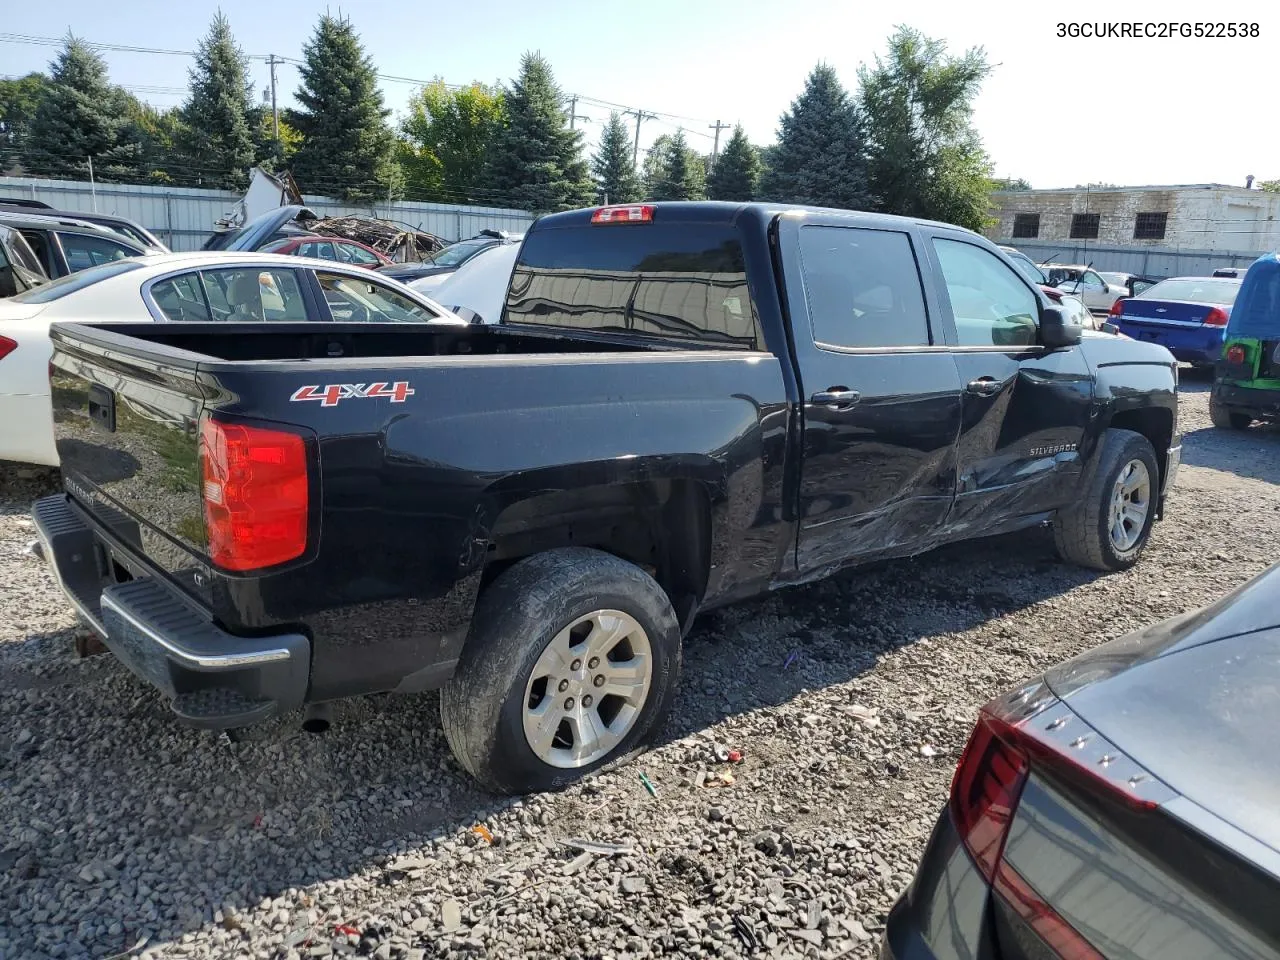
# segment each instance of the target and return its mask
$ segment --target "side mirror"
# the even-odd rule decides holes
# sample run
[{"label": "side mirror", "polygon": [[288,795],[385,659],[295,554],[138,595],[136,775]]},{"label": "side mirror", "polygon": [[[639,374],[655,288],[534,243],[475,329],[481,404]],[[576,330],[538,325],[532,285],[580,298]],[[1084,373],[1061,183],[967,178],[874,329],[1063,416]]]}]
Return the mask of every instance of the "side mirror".
[{"label": "side mirror", "polygon": [[1065,307],[1055,304],[1042,306],[1040,316],[1040,340],[1043,346],[1052,349],[1070,346],[1081,343],[1083,328],[1079,321],[1068,314]]}]

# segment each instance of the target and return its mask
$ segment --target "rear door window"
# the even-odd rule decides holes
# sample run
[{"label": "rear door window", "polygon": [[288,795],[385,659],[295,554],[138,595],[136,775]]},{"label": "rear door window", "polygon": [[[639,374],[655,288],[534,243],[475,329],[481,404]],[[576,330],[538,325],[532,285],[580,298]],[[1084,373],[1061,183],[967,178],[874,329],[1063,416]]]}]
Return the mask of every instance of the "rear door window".
[{"label": "rear door window", "polygon": [[735,230],[727,224],[656,222],[643,224],[575,226],[532,231],[523,242],[508,293],[503,322],[612,332],[757,349],[763,341],[748,287],[742,247]]},{"label": "rear door window", "polygon": [[800,248],[805,291],[815,343],[839,347],[873,347],[924,346],[932,343],[921,281],[910,237],[903,232],[808,224],[800,230]]},{"label": "rear door window", "polygon": [[59,233],[58,238],[68,265],[69,271],[74,272],[93,266],[138,255],[134,249],[105,237],[97,237],[77,234]]}]

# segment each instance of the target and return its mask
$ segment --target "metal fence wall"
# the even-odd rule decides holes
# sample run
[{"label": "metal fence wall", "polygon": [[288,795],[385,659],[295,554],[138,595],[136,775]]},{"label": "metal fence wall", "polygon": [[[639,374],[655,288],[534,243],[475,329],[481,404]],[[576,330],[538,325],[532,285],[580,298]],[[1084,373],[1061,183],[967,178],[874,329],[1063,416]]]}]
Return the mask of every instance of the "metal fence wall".
[{"label": "metal fence wall", "polygon": [[[165,186],[108,184],[20,177],[0,177],[0,196],[39,200],[61,210],[105,213],[126,217],[147,228],[176,251],[198,249],[213,231],[215,222],[233,211],[242,194],[230,191]],[[484,228],[523,233],[534,220],[529,212],[512,209],[414,202],[393,202],[361,207],[321,197],[304,196],[305,203],[322,216],[371,215],[398,221],[453,241],[473,236]]]},{"label": "metal fence wall", "polygon": [[1019,249],[1037,262],[1048,261],[1071,264],[1091,264],[1095,270],[1121,272],[1154,277],[1187,276],[1207,276],[1215,269],[1225,267],[1247,267],[1264,252],[1233,253],[1153,247],[1136,248],[1112,246],[1082,241],[1058,242],[1031,240],[1000,239],[995,242]]}]

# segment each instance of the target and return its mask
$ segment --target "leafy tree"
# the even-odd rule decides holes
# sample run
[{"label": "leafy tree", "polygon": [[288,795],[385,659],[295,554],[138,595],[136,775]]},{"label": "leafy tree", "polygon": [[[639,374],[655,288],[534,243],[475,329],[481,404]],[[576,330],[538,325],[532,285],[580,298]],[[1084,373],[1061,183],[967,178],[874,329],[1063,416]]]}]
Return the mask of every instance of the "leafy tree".
[{"label": "leafy tree", "polygon": [[683,129],[679,129],[674,136],[664,135],[656,139],[646,159],[645,170],[645,191],[648,198],[658,201],[667,200],[700,200],[706,197],[706,167],[703,158],[690,148]]},{"label": "leafy tree", "polygon": [[204,173],[181,152],[180,143],[186,133],[179,108],[163,110],[142,102],[128,94],[125,104],[127,140],[138,144],[137,161],[125,174],[128,179],[135,179],[150,183],[199,185],[205,182]]},{"label": "leafy tree", "polygon": [[620,114],[613,112],[602,133],[597,151],[592,159],[592,171],[599,190],[608,203],[627,203],[642,199],[642,188],[633,163],[633,144],[630,133]]},{"label": "leafy tree", "polygon": [[138,163],[140,144],[130,139],[127,124],[127,94],[109,83],[105,62],[82,41],[69,34],[63,48],[50,66],[50,81],[31,121],[24,165],[34,173],[56,177],[85,177],[92,157],[95,175],[104,177],[126,173]]},{"label": "leafy tree", "polygon": [[884,212],[945,220],[980,231],[988,222],[990,162],[970,122],[972,102],[991,69],[981,48],[971,49],[959,58],[947,55],[945,43],[929,38],[909,27],[900,27],[890,39],[887,58],[876,57],[874,68],[861,68],[861,107],[868,124],[868,165],[871,188]]},{"label": "leafy tree", "polygon": [[302,136],[287,120],[283,114],[279,119],[277,141],[277,126],[269,105],[253,106],[247,117],[251,129],[254,145],[255,164],[269,171],[278,171],[287,168],[302,143]]},{"label": "leafy tree", "polygon": [[249,170],[256,158],[255,140],[251,117],[254,110],[253,89],[248,76],[248,60],[235,42],[227,19],[220,11],[212,22],[208,32],[198,45],[194,66],[189,74],[190,94],[180,111],[183,125],[181,145],[203,170],[205,181],[212,186],[241,189],[247,184]]},{"label": "leafy tree", "polygon": [[531,52],[522,57],[519,75],[506,93],[507,121],[494,141],[484,179],[484,186],[493,200],[538,213],[589,205],[596,193],[581,153],[581,134],[567,127],[562,105],[563,97],[555,82],[549,62],[539,53]]},{"label": "leafy tree", "polygon": [[1021,178],[996,178],[991,181],[992,190],[1015,191],[1023,191],[1032,189],[1031,183]]},{"label": "leafy tree", "polygon": [[1280,192],[1280,180],[1270,180],[1268,181],[1262,181],[1258,183],[1258,189],[1268,192]]},{"label": "leafy tree", "polygon": [[707,178],[707,192],[710,199],[745,202],[753,200],[758,192],[762,165],[758,150],[748,141],[742,127],[738,124]]},{"label": "leafy tree", "polygon": [[402,175],[392,156],[393,137],[386,121],[391,111],[385,108],[372,61],[366,54],[349,19],[323,14],[309,42],[305,45],[301,87],[295,94],[303,109],[287,112],[287,121],[302,135],[302,143],[293,158],[292,171],[303,189],[360,203],[383,199],[403,183]]},{"label": "leafy tree", "polygon": [[810,74],[801,93],[781,117],[778,142],[770,158],[767,176],[761,186],[762,195],[778,201],[844,208],[866,208],[870,203],[866,174],[862,125],[857,108],[841,84],[833,67],[820,63]]},{"label": "leafy tree", "polygon": [[43,73],[33,72],[21,77],[10,79],[0,79],[0,146],[13,146],[24,142],[27,136],[40,102],[49,87],[49,80]]},{"label": "leafy tree", "polygon": [[397,144],[397,154],[416,195],[441,195],[443,200],[473,199],[484,174],[485,165],[496,136],[502,128],[506,118],[502,90],[478,82],[454,91],[438,79],[420,90],[410,101],[407,115],[400,125],[401,138]]}]

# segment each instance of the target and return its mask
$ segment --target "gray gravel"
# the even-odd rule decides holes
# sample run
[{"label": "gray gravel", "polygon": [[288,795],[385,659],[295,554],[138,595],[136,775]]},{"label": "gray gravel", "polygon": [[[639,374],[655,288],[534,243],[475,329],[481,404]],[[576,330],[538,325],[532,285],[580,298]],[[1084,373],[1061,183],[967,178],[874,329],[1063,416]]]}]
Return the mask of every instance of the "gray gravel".
[{"label": "gray gravel", "polygon": [[[872,958],[888,907],[908,881],[946,791],[977,706],[997,693],[1087,647],[1212,600],[1274,561],[1280,536],[1280,430],[1256,428],[1239,436],[1209,428],[1206,384],[1184,381],[1185,464],[1171,512],[1137,569],[1105,578],[1059,564],[1042,532],[957,548],[771,596],[703,618],[689,642],[682,695],[662,743],[631,765],[555,795],[501,802],[479,793],[452,762],[438,727],[435,696],[366,699],[339,706],[333,730],[321,738],[300,733],[294,717],[239,743],[178,727],[156,695],[105,655],[76,661],[70,653],[76,621],[42,564],[22,552],[33,531],[25,512],[51,476],[0,479],[0,583],[0,957],[110,957],[148,938],[142,954],[157,957],[506,957],[783,956]],[[743,751],[738,764],[716,763],[716,744]],[[643,771],[656,787],[656,799],[638,781]]]}]

